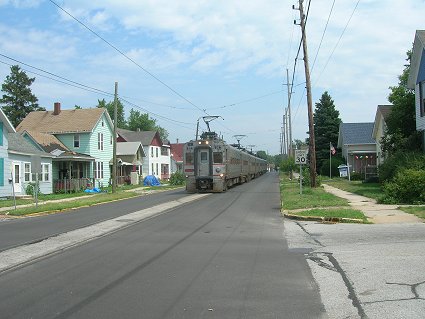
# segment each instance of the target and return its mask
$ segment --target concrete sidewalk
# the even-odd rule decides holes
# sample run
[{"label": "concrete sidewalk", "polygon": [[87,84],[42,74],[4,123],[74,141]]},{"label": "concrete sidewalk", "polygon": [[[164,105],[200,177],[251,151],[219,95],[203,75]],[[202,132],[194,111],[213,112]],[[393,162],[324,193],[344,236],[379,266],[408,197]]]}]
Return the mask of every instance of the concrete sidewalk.
[{"label": "concrete sidewalk", "polygon": [[359,195],[355,194],[333,187],[323,183],[324,190],[334,195],[348,200],[350,206],[363,212],[367,217],[369,221],[376,224],[391,223],[423,223],[424,221],[414,215],[406,213],[398,209],[399,205],[393,205],[377,204],[376,200]]}]

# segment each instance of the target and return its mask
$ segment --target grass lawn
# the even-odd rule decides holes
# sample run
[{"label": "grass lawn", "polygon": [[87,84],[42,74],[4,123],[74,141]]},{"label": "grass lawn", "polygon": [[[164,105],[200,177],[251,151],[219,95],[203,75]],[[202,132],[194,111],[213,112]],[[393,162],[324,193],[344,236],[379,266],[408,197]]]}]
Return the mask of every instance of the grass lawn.
[{"label": "grass lawn", "polygon": [[348,206],[348,200],[342,199],[324,191],[323,187],[312,188],[303,186],[302,195],[300,195],[299,183],[295,181],[289,181],[287,180],[281,183],[281,190],[282,208],[286,210],[300,209],[304,208],[327,207],[344,206]]},{"label": "grass lawn", "polygon": [[360,195],[378,200],[382,197],[382,191],[380,183],[363,183],[360,181],[349,181],[346,179],[339,178],[335,178],[324,182],[329,185],[352,193]]},{"label": "grass lawn", "polygon": [[[326,192],[322,187],[312,188],[304,186],[301,195],[298,181],[289,181],[288,177],[282,174],[280,187],[281,193],[282,209],[299,216],[313,216],[333,218],[333,217],[342,218],[358,219],[363,220],[364,224],[368,222],[365,216],[361,211],[350,208],[348,204],[348,201]],[[290,210],[307,209],[302,211],[292,212]],[[329,207],[329,209],[319,209],[322,207]]]},{"label": "grass lawn", "polygon": [[409,207],[400,207],[400,211],[401,210],[407,213],[413,214],[420,218],[425,219],[425,206],[411,206]]}]

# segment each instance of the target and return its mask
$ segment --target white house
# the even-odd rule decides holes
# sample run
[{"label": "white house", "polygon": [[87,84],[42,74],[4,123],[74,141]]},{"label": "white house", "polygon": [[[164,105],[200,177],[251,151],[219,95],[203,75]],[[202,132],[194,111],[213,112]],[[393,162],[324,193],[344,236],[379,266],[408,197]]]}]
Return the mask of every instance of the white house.
[{"label": "white house", "polygon": [[425,153],[425,83],[425,30],[417,30],[415,36],[411,61],[410,71],[408,81],[408,87],[415,90],[416,118],[416,129],[422,132],[422,144]]}]

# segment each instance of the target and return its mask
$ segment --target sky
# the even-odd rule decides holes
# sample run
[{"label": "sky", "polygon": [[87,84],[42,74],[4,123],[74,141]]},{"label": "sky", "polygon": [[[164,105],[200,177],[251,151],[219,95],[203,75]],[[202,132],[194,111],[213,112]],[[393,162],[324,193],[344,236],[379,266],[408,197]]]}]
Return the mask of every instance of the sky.
[{"label": "sky", "polygon": [[[264,150],[271,155],[280,154],[283,115],[288,106],[287,71],[293,87],[291,97],[292,138],[304,141],[307,136],[308,121],[303,54],[302,49],[296,60],[302,32],[299,23],[298,1],[278,0],[196,0],[175,1],[153,0],[71,0],[0,0],[0,84],[10,72],[10,66],[17,64],[35,80],[31,88],[43,107],[52,111],[54,102],[60,102],[63,109],[73,109],[76,104],[84,108],[95,107],[100,99],[113,100],[115,82],[118,82],[118,94],[125,107],[126,117],[131,109],[150,114],[157,124],[168,131],[170,143],[185,142],[195,138],[196,122],[200,121],[200,131],[206,130],[202,116],[221,116],[210,122],[211,130],[218,132],[228,143],[235,143],[237,134],[242,145],[256,151]],[[412,46],[416,29],[424,29],[425,0],[311,0],[306,27],[308,54],[311,76],[313,108],[325,91],[330,94],[343,122],[374,122],[377,105],[388,104],[389,86],[395,86],[406,62],[406,53]],[[304,0],[305,12],[310,1]]]}]

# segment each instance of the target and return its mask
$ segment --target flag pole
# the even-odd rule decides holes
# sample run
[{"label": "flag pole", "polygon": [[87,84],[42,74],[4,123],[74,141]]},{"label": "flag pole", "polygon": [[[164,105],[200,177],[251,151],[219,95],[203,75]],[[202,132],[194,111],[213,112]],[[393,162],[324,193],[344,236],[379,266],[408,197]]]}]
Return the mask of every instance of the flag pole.
[{"label": "flag pole", "polygon": [[329,155],[330,153],[330,180],[332,177],[332,173],[331,171],[332,167],[331,163],[332,159],[331,161],[332,157],[332,145],[330,141]]}]

